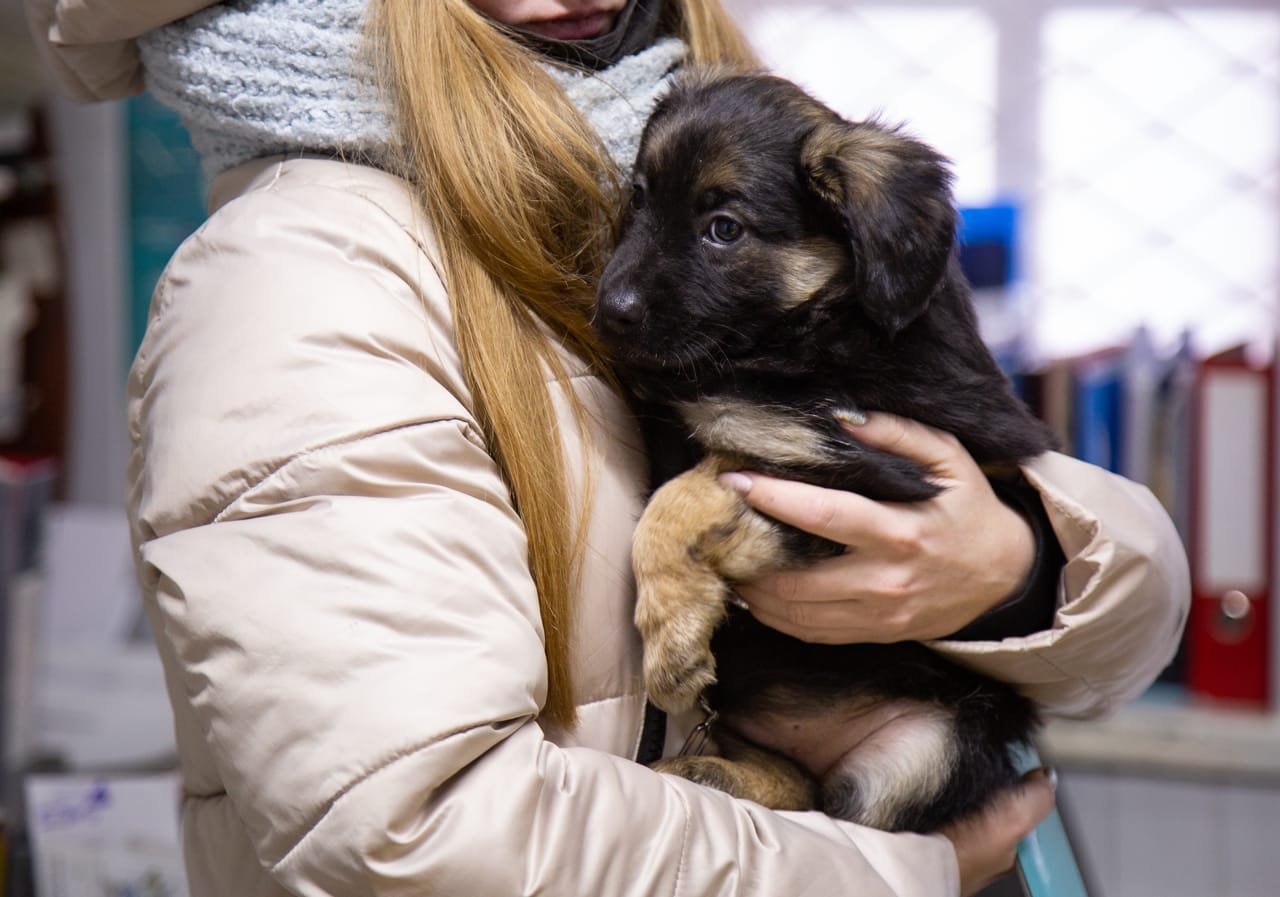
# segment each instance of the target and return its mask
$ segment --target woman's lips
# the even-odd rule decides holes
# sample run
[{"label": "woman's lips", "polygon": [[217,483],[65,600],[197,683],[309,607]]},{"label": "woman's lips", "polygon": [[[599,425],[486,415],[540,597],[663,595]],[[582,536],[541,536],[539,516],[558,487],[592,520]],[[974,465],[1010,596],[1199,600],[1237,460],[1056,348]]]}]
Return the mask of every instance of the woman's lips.
[{"label": "woman's lips", "polygon": [[566,41],[591,39],[605,33],[611,27],[614,15],[612,12],[600,12],[572,18],[566,17],[524,23],[522,29],[552,40]]}]

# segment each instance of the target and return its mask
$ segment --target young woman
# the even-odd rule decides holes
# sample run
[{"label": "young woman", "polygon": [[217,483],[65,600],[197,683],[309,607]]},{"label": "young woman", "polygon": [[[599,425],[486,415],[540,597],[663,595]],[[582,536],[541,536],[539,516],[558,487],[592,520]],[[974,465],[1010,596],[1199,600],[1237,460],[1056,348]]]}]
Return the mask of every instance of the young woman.
[{"label": "young woman", "polygon": [[[185,789],[183,826],[192,895],[492,895],[969,894],[1010,864],[1014,842],[1050,809],[1051,786],[1039,772],[988,812],[936,836],[878,833],[810,813],[777,813],[647,769],[634,760],[649,745],[629,568],[629,538],[645,492],[643,448],[588,325],[610,215],[645,117],[673,71],[686,62],[749,61],[749,52],[715,0],[380,0],[78,0],[31,0],[31,20],[68,92],[85,100],[121,96],[145,87],[181,113],[211,176],[209,221],[178,250],[158,288],[130,381],[131,507],[139,573],[171,693]],[[1058,454],[1028,465],[1024,509],[999,501],[966,453],[941,433],[875,414],[858,438],[930,462],[952,488],[918,507],[890,507],[745,472],[727,482],[763,511],[852,546],[851,552],[806,571],[750,583],[742,593],[760,619],[809,640],[936,639],[936,649],[1018,684],[1051,714],[1100,715],[1143,690],[1172,655],[1187,603],[1186,563],[1169,520],[1145,489]],[[665,749],[675,749],[696,719],[669,720]]]}]

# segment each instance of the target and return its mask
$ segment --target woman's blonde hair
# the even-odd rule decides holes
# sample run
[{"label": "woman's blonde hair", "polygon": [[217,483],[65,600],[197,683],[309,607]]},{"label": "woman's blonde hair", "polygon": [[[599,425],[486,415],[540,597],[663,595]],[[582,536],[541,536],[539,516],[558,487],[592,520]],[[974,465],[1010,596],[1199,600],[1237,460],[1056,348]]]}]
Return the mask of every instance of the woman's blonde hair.
[{"label": "woman's blonde hair", "polygon": [[[595,285],[604,261],[619,193],[618,175],[595,134],[531,53],[463,0],[375,0],[370,25],[374,56],[392,101],[403,149],[403,174],[415,185],[438,238],[464,370],[487,441],[511,493],[527,533],[529,564],[540,602],[550,683],[541,718],[561,728],[576,722],[568,656],[576,578],[584,550],[583,515],[572,509],[550,383],[560,383],[586,433],[584,410],[571,387],[558,344],[607,377],[607,361],[590,328]],[[751,63],[750,48],[716,0],[667,0],[662,30],[685,38],[694,63]]]}]

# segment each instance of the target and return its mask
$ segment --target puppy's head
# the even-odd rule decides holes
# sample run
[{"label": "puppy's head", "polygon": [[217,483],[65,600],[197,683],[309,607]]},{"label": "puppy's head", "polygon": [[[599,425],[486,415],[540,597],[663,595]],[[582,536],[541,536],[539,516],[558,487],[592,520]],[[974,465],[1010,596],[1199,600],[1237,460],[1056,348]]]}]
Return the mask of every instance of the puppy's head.
[{"label": "puppy's head", "polygon": [[870,339],[890,339],[921,314],[944,276],[955,241],[956,220],[946,160],[922,144],[876,122],[849,123],[788,81],[764,75],[714,72],[685,77],[658,106],[645,129],[634,173],[632,199],[622,218],[616,251],[602,278],[597,304],[596,329],[626,366],[698,377],[779,364],[777,347],[790,346],[787,363],[798,364],[794,348],[826,327],[865,331]]}]

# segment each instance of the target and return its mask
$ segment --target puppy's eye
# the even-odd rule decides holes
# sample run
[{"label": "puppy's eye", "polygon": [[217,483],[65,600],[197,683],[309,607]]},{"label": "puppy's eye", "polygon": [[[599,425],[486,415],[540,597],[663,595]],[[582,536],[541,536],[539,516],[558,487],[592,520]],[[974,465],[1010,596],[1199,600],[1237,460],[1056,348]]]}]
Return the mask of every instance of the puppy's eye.
[{"label": "puppy's eye", "polygon": [[706,231],[706,235],[712,242],[725,245],[733,243],[743,235],[743,226],[736,220],[728,216],[720,215],[711,219]]},{"label": "puppy's eye", "polygon": [[644,207],[646,199],[644,188],[639,184],[634,184],[630,202],[632,210],[639,210]]}]

